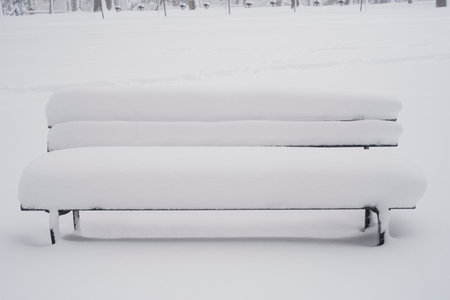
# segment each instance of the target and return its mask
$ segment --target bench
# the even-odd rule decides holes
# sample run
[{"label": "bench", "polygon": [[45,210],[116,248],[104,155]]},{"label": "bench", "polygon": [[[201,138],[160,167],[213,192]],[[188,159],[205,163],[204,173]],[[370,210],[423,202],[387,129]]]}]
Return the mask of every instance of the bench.
[{"label": "bench", "polygon": [[319,95],[287,90],[266,88],[201,89],[182,87],[174,89],[165,88],[131,89],[126,88],[108,89],[91,88],[66,90],[53,95],[46,108],[49,129],[48,138],[48,152],[30,163],[23,172],[19,186],[19,199],[23,211],[49,211],[51,242],[55,243],[59,236],[59,215],[72,210],[75,230],[79,228],[80,211],[99,210],[298,210],[359,209],[364,211],[365,229],[370,225],[372,211],[378,219],[378,246],[384,243],[392,209],[413,209],[426,190],[426,181],[422,172],[393,149],[379,148],[367,151],[360,148],[397,146],[402,129],[396,120],[402,104],[395,100],[362,96]]}]

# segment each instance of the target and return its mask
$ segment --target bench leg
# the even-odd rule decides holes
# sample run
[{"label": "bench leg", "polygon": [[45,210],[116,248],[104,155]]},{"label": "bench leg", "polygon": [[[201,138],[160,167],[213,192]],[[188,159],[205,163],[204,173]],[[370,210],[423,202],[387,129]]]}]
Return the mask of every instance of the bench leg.
[{"label": "bench leg", "polygon": [[385,243],[386,235],[385,235],[388,230],[389,223],[390,219],[390,214],[389,209],[383,209],[375,208],[374,210],[377,215],[378,223],[378,239],[377,246],[381,246]]},{"label": "bench leg", "polygon": [[73,210],[73,221],[74,229],[75,231],[79,231],[80,229],[80,217],[79,210]]},{"label": "bench leg", "polygon": [[59,226],[59,211],[55,209],[53,209],[49,211],[49,223],[51,242],[53,244],[55,244],[57,240],[58,240],[60,235]]},{"label": "bench leg", "polygon": [[365,216],[364,231],[368,228],[369,228],[371,221],[371,209],[369,208],[365,208]]}]

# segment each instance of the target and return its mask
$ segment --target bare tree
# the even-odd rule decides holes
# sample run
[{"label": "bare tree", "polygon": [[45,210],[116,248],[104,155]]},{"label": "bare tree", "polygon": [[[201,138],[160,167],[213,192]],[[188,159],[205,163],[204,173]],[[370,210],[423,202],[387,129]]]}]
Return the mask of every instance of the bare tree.
[{"label": "bare tree", "polygon": [[105,0],[94,0],[94,12],[100,11],[102,14],[102,18],[104,18],[104,12],[106,5]]}]

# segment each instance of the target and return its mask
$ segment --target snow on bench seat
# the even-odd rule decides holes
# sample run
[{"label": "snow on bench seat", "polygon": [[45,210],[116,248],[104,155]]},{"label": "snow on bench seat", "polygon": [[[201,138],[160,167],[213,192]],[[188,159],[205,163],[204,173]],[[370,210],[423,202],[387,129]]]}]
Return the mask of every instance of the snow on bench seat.
[{"label": "snow on bench seat", "polygon": [[60,123],[78,121],[204,121],[212,122],[225,121],[260,120],[281,121],[337,121],[360,120],[395,120],[401,108],[401,102],[387,98],[364,96],[355,96],[327,94],[310,94],[292,89],[269,88],[261,87],[257,89],[251,88],[193,88],[180,86],[175,89],[166,87],[138,88],[92,88],[72,89],[58,92],[52,96],[47,106],[48,125],[51,127]]},{"label": "snow on bench seat", "polygon": [[413,207],[425,191],[425,179],[421,172],[403,158],[387,150],[367,151],[356,149],[327,149],[272,147],[84,147],[50,152],[33,161],[25,170],[20,181],[19,198],[23,209],[214,209],[351,208],[376,207],[380,208]]}]

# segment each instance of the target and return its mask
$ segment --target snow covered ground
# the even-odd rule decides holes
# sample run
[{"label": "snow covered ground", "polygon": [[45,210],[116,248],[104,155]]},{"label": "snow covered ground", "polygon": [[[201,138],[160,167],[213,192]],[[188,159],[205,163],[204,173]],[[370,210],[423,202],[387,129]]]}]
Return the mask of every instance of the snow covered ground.
[{"label": "snow covered ground", "polygon": [[[221,7],[192,12],[170,9],[168,19],[158,12],[125,12],[109,15],[103,21],[99,15],[81,13],[0,18],[0,204],[0,299],[300,299],[450,299],[450,257],[450,226],[448,193],[450,158],[449,128],[450,122],[450,12],[448,8],[436,9],[431,1],[411,4],[369,5],[366,12],[360,14],[356,6],[334,7],[301,7],[295,15],[286,8],[235,8],[229,17]],[[220,85],[243,85],[303,86],[306,90],[367,92],[394,96],[404,104],[399,120],[405,128],[396,151],[422,166],[428,177],[428,190],[415,211],[395,211],[391,222],[390,241],[382,247],[376,247],[375,227],[362,233],[363,211],[299,212],[86,212],[81,214],[82,236],[72,234],[71,216],[61,217],[62,241],[54,247],[50,246],[47,213],[20,212],[17,197],[19,175],[28,162],[46,150],[46,124],[44,106],[52,92],[65,87],[85,86]]]}]

